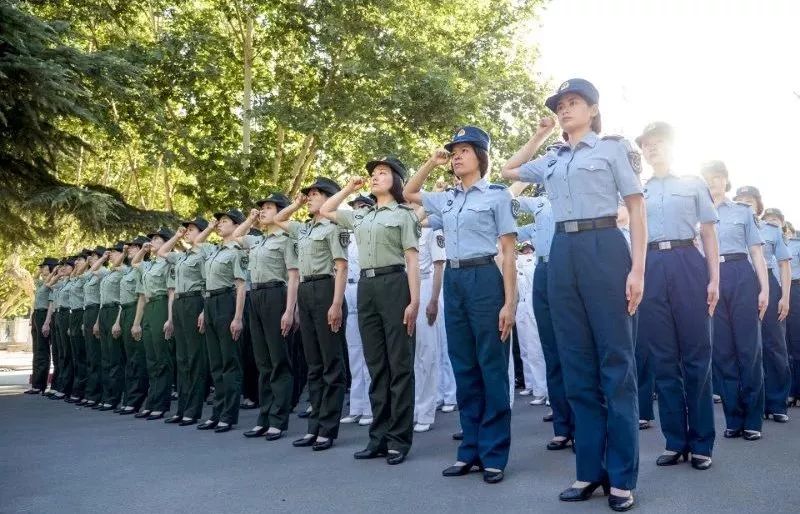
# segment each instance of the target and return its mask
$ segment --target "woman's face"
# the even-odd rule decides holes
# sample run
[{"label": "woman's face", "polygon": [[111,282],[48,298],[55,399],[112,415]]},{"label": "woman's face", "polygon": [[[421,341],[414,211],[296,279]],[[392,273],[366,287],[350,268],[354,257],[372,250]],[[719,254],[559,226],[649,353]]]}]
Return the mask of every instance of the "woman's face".
[{"label": "woman's face", "polygon": [[193,243],[194,241],[201,232],[198,227],[193,224],[190,224],[186,227],[186,231],[183,236],[184,240],[189,243]]},{"label": "woman's face", "polygon": [[50,272],[50,270],[48,266],[46,265],[42,265],[44,266],[39,266],[39,276],[45,276],[49,274]]},{"label": "woman's face", "polygon": [[315,215],[318,213],[323,203],[327,200],[327,196],[323,193],[316,189],[311,189],[307,195],[308,199],[308,209],[311,215]]},{"label": "woman's face", "polygon": [[477,155],[472,145],[467,143],[458,143],[453,146],[451,154],[451,162],[452,168],[456,177],[461,178],[472,173],[480,173],[479,163]]},{"label": "woman's face", "polygon": [[387,165],[383,164],[379,164],[372,170],[370,185],[372,194],[377,195],[381,195],[388,194],[393,184],[394,180],[393,174],[391,168]]},{"label": "woman's face", "polygon": [[772,215],[768,215],[763,217],[763,221],[770,223],[779,227],[783,227],[783,223],[780,219],[779,217]]},{"label": "woman's face", "polygon": [[152,238],[150,242],[151,244],[151,252],[154,256],[160,248],[164,243],[164,239],[160,236],[157,235]]},{"label": "woman's face", "polygon": [[586,100],[580,95],[573,93],[569,93],[562,96],[557,105],[556,112],[561,129],[567,133],[591,127],[593,117],[597,116],[599,112],[597,104],[590,106]]},{"label": "woman's face", "polygon": [[123,251],[112,250],[110,254],[109,260],[112,266],[115,267],[119,266],[123,262],[125,254]]},{"label": "woman's face", "polygon": [[647,163],[653,168],[662,167],[670,167],[672,160],[672,143],[670,139],[660,135],[646,136],[642,141],[641,146],[643,155]]},{"label": "woman's face", "polygon": [[136,245],[130,245],[127,250],[127,255],[129,258],[133,258],[133,256],[137,253],[138,253],[141,248],[140,246]]},{"label": "woman's face", "polygon": [[748,195],[741,195],[736,198],[736,201],[747,204],[752,208],[754,212],[758,213],[758,202],[756,198],[752,196]]},{"label": "woman's face", "polygon": [[230,236],[235,230],[236,226],[231,218],[227,216],[222,216],[219,221],[216,227],[216,230],[219,235],[224,238]]},{"label": "woman's face", "polygon": [[86,267],[87,262],[85,258],[86,257],[78,257],[76,260],[75,269],[82,272]]},{"label": "woman's face", "polygon": [[719,196],[724,195],[725,191],[727,187],[727,178],[723,175],[716,173],[704,173],[703,176],[705,180],[708,185],[710,192],[712,196]]},{"label": "woman's face", "polygon": [[277,214],[278,210],[277,205],[271,202],[266,202],[260,207],[259,218],[258,216],[259,223],[263,226],[265,226],[273,223],[274,216]]}]

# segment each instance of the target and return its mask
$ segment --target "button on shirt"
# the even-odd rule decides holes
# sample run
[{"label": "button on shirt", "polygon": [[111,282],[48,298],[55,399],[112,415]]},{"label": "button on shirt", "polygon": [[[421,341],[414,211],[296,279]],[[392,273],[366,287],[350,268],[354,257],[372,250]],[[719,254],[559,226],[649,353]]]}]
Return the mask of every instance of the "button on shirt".
[{"label": "button on shirt", "polygon": [[120,282],[123,276],[128,270],[128,266],[123,265],[112,269],[110,271],[100,282],[100,302],[101,306],[109,305],[113,303],[119,303],[120,297]]},{"label": "button on shirt", "polygon": [[433,272],[434,268],[433,264],[436,262],[442,262],[446,259],[445,244],[445,239],[442,231],[424,227],[419,242],[419,262],[421,275],[424,277],[430,276]]},{"label": "button on shirt", "polygon": [[[429,216],[440,216],[445,238],[446,254],[449,259],[468,259],[497,254],[497,240],[501,235],[516,234],[517,228],[512,211],[511,198],[505,187],[492,185],[482,178],[465,191],[462,184],[443,192],[422,192],[423,205]],[[432,221],[430,227],[435,227]]]},{"label": "button on shirt", "polygon": [[725,255],[737,253],[743,253],[748,254],[750,246],[762,245],[764,243],[754,217],[754,212],[749,205],[732,201],[726,198],[717,207],[719,219],[718,234],[720,255]]},{"label": "button on shirt", "polygon": [[355,210],[337,210],[337,222],[343,228],[353,230],[358,247],[360,264],[362,269],[366,269],[405,264],[404,250],[418,249],[418,226],[416,214],[410,209],[393,201],[380,207],[376,205]]},{"label": "button on shirt", "polygon": [[70,309],[75,310],[84,309],[84,284],[88,278],[85,273],[70,279],[71,285],[69,292],[69,303]]},{"label": "button on shirt", "polygon": [[786,261],[791,259],[791,255],[787,246],[783,238],[781,228],[766,222],[759,222],[759,231],[765,243],[764,250],[764,255],[768,268],[772,269],[777,267],[777,261]]},{"label": "button on shirt", "polygon": [[120,282],[120,289],[119,302],[123,305],[138,301],[138,291],[141,286],[141,275],[143,270],[149,267],[150,262],[142,262],[138,268],[134,267],[129,267],[124,273]]},{"label": "button on shirt", "polygon": [[791,276],[792,280],[800,279],[800,238],[788,239],[787,246],[790,252],[792,258],[791,263]]},{"label": "button on shirt", "polygon": [[84,306],[87,307],[91,305],[100,305],[100,284],[103,278],[110,272],[108,268],[102,267],[95,272],[87,272],[89,276],[84,284]]},{"label": "button on shirt", "polygon": [[552,206],[548,198],[544,196],[538,197],[517,197],[521,211],[531,213],[534,217],[534,225],[535,229],[533,239],[525,239],[517,238],[521,241],[529,240],[533,243],[537,257],[549,257],[550,249],[555,231],[555,222],[553,214]]},{"label": "button on shirt", "polygon": [[205,262],[204,272],[206,281],[206,291],[212,291],[224,288],[230,288],[235,286],[235,281],[240,280],[245,281],[247,278],[247,260],[241,246],[236,242],[231,241],[222,244],[215,249]]},{"label": "button on shirt", "polygon": [[288,227],[288,233],[297,242],[298,268],[301,277],[316,275],[332,275],[334,268],[334,260],[347,260],[347,247],[349,243],[350,235],[347,231],[326,219],[319,221],[310,221],[305,223],[290,221]]},{"label": "button on shirt", "polygon": [[670,174],[664,177],[652,177],[646,183],[644,188],[647,216],[648,242],[652,242],[695,239],[698,223],[717,223],[718,216],[706,184],[698,177],[680,177]]},{"label": "button on shirt", "polygon": [[[166,257],[157,257],[154,261],[150,261],[150,264],[141,270],[141,280],[136,293],[143,294],[147,300],[154,297],[166,296],[170,285],[168,282],[170,281],[171,265]],[[144,266],[144,262],[140,266]]]},{"label": "button on shirt", "polygon": [[294,242],[284,230],[277,231],[260,236],[243,236],[242,245],[245,250],[249,250],[248,261],[248,268],[253,283],[261,283],[273,281],[288,282],[288,270],[298,268],[297,258],[294,248]]},{"label": "button on shirt", "polygon": [[47,309],[51,296],[51,289],[47,286],[45,281],[41,280],[35,280],[34,309]]},{"label": "button on shirt", "polygon": [[612,138],[599,138],[596,133],[590,132],[573,148],[568,144],[550,150],[542,156],[523,165],[518,172],[522,181],[537,183],[544,183],[552,206],[556,222],[613,216],[617,214],[619,196],[624,197],[642,193],[641,182],[630,161],[639,159],[627,140]]},{"label": "button on shirt", "polygon": [[203,243],[192,247],[185,252],[172,252],[167,255],[167,260],[172,266],[171,274],[174,275],[174,284],[175,292],[180,294],[192,291],[202,291],[205,286],[204,270],[206,258],[212,254],[216,249],[215,245],[208,243]]}]

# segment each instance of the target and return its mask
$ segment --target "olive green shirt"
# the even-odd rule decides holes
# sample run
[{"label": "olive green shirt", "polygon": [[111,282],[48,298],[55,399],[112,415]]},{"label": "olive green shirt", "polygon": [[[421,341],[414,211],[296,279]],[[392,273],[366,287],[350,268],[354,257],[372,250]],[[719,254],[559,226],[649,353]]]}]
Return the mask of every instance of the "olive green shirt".
[{"label": "olive green shirt", "polygon": [[149,262],[142,262],[138,268],[131,266],[125,271],[120,281],[120,287],[119,300],[121,305],[129,304],[137,301],[139,293],[137,292],[140,287],[141,281],[141,275],[143,270],[149,267]]},{"label": "olive green shirt", "polygon": [[94,273],[90,272],[86,273],[90,275],[84,284],[84,307],[87,307],[91,305],[100,305],[100,284],[103,278],[110,272],[108,268],[102,267]]},{"label": "olive green shirt", "polygon": [[354,210],[337,210],[337,220],[340,226],[353,230],[358,248],[359,262],[362,269],[378,268],[388,266],[405,264],[404,250],[413,249],[417,250],[420,233],[419,224],[415,214],[411,208],[393,201],[382,207],[375,206]]},{"label": "olive green shirt", "polygon": [[247,281],[247,260],[241,247],[236,241],[231,241],[218,246],[205,261],[204,274],[206,284],[205,291],[210,291],[235,286],[235,280]]},{"label": "olive green shirt", "polygon": [[273,233],[260,236],[244,236],[242,240],[243,248],[249,250],[248,259],[248,269],[253,283],[260,283],[272,281],[288,282],[288,270],[298,268],[297,257],[294,246],[294,242],[282,229]]},{"label": "olive green shirt", "polygon": [[70,279],[71,286],[69,292],[69,303],[72,310],[84,309],[84,284],[88,278],[85,273]]},{"label": "olive green shirt", "polygon": [[51,288],[51,300],[53,304],[54,309],[58,309],[62,307],[69,307],[68,303],[63,303],[63,305],[61,300],[68,301],[68,296],[62,296],[62,291],[66,286],[67,280],[63,278],[57,281]]},{"label": "olive green shirt", "polygon": [[118,267],[111,269],[107,275],[100,281],[100,302],[101,306],[107,305],[120,302],[120,283],[123,276],[128,271],[128,266],[123,265]]},{"label": "olive green shirt", "polygon": [[173,266],[170,274],[174,277],[174,285],[176,293],[183,293],[203,290],[205,285],[204,273],[205,259],[214,252],[216,247],[212,244],[208,243],[203,243],[195,247],[193,247],[183,253],[173,252],[168,255],[168,260]]},{"label": "olive green shirt", "polygon": [[168,284],[171,265],[167,259],[163,257],[158,257],[153,261],[151,261],[149,266],[141,270],[141,281],[137,291],[140,294],[144,294],[146,299],[167,295],[169,284]]},{"label": "olive green shirt", "polygon": [[347,249],[350,233],[326,219],[318,222],[310,221],[303,223],[295,221],[289,221],[288,234],[295,239],[297,244],[296,251],[298,259],[298,267],[301,277],[324,274],[332,275],[334,271],[334,260],[347,260]]},{"label": "olive green shirt", "polygon": [[51,296],[51,289],[47,286],[45,281],[37,279],[34,283],[35,285],[34,305],[33,307],[35,310],[40,309],[47,309]]}]

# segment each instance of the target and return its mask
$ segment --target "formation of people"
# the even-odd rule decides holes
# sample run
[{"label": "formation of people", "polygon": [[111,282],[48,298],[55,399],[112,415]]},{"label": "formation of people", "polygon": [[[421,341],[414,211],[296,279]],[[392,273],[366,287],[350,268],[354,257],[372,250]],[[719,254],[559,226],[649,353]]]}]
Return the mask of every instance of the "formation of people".
[{"label": "formation of people", "polygon": [[[709,161],[693,176],[673,169],[674,130],[663,121],[649,124],[633,144],[618,136],[602,136],[598,90],[585,79],[564,82],[545,104],[556,116],[542,119],[531,139],[501,166],[511,186],[489,183],[491,137],[477,126],[463,126],[410,177],[404,163],[390,155],[371,161],[344,186],[320,176],[292,200],[277,191],[257,202],[247,216],[234,208],[183,221],[175,232],[168,228],[61,259],[45,258],[41,265],[33,312],[34,364],[31,392],[90,408],[222,433],[237,425],[241,406],[258,404],[257,424],[243,436],[282,439],[304,387],[308,387],[307,432],[291,445],[324,452],[335,444],[342,422],[368,426],[367,443],[354,459],[384,458],[390,466],[405,462],[415,434],[431,430],[438,410],[460,412],[457,459],[441,473],[449,478],[481,471],[487,484],[503,480],[511,444],[510,427],[515,381],[512,333],[520,354],[523,395],[534,405],[549,403],[554,436],[545,444],[548,450],[574,449],[577,479],[558,496],[563,501],[586,501],[601,487],[613,511],[633,508],[639,463],[638,431],[651,428],[656,401],[666,448],[655,464],[668,467],[687,460],[697,471],[711,468],[715,436],[713,402],[722,402],[726,438],[761,439],[764,420],[788,423],[788,407],[800,402],[800,240],[779,209],[765,208],[758,188],[742,185],[731,199],[732,180],[723,161]],[[423,190],[432,171],[446,165],[455,182]],[[540,152],[558,125],[563,140]],[[653,170],[652,179],[641,181],[642,157]],[[517,226],[520,213],[530,213],[533,223]],[[214,231],[221,240],[216,246],[206,241]],[[55,372],[48,390],[51,351]]]}]

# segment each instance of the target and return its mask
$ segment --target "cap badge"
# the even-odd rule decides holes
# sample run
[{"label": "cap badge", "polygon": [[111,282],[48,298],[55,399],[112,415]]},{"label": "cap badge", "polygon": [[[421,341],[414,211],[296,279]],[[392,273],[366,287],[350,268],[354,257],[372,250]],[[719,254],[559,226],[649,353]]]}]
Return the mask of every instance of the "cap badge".
[{"label": "cap badge", "polygon": [[457,137],[460,137],[466,135],[466,131],[463,129],[462,129],[457,133]]},{"label": "cap badge", "polygon": [[567,81],[563,83],[562,84],[559,88],[559,92],[560,92],[568,88],[570,84],[569,81]]}]

